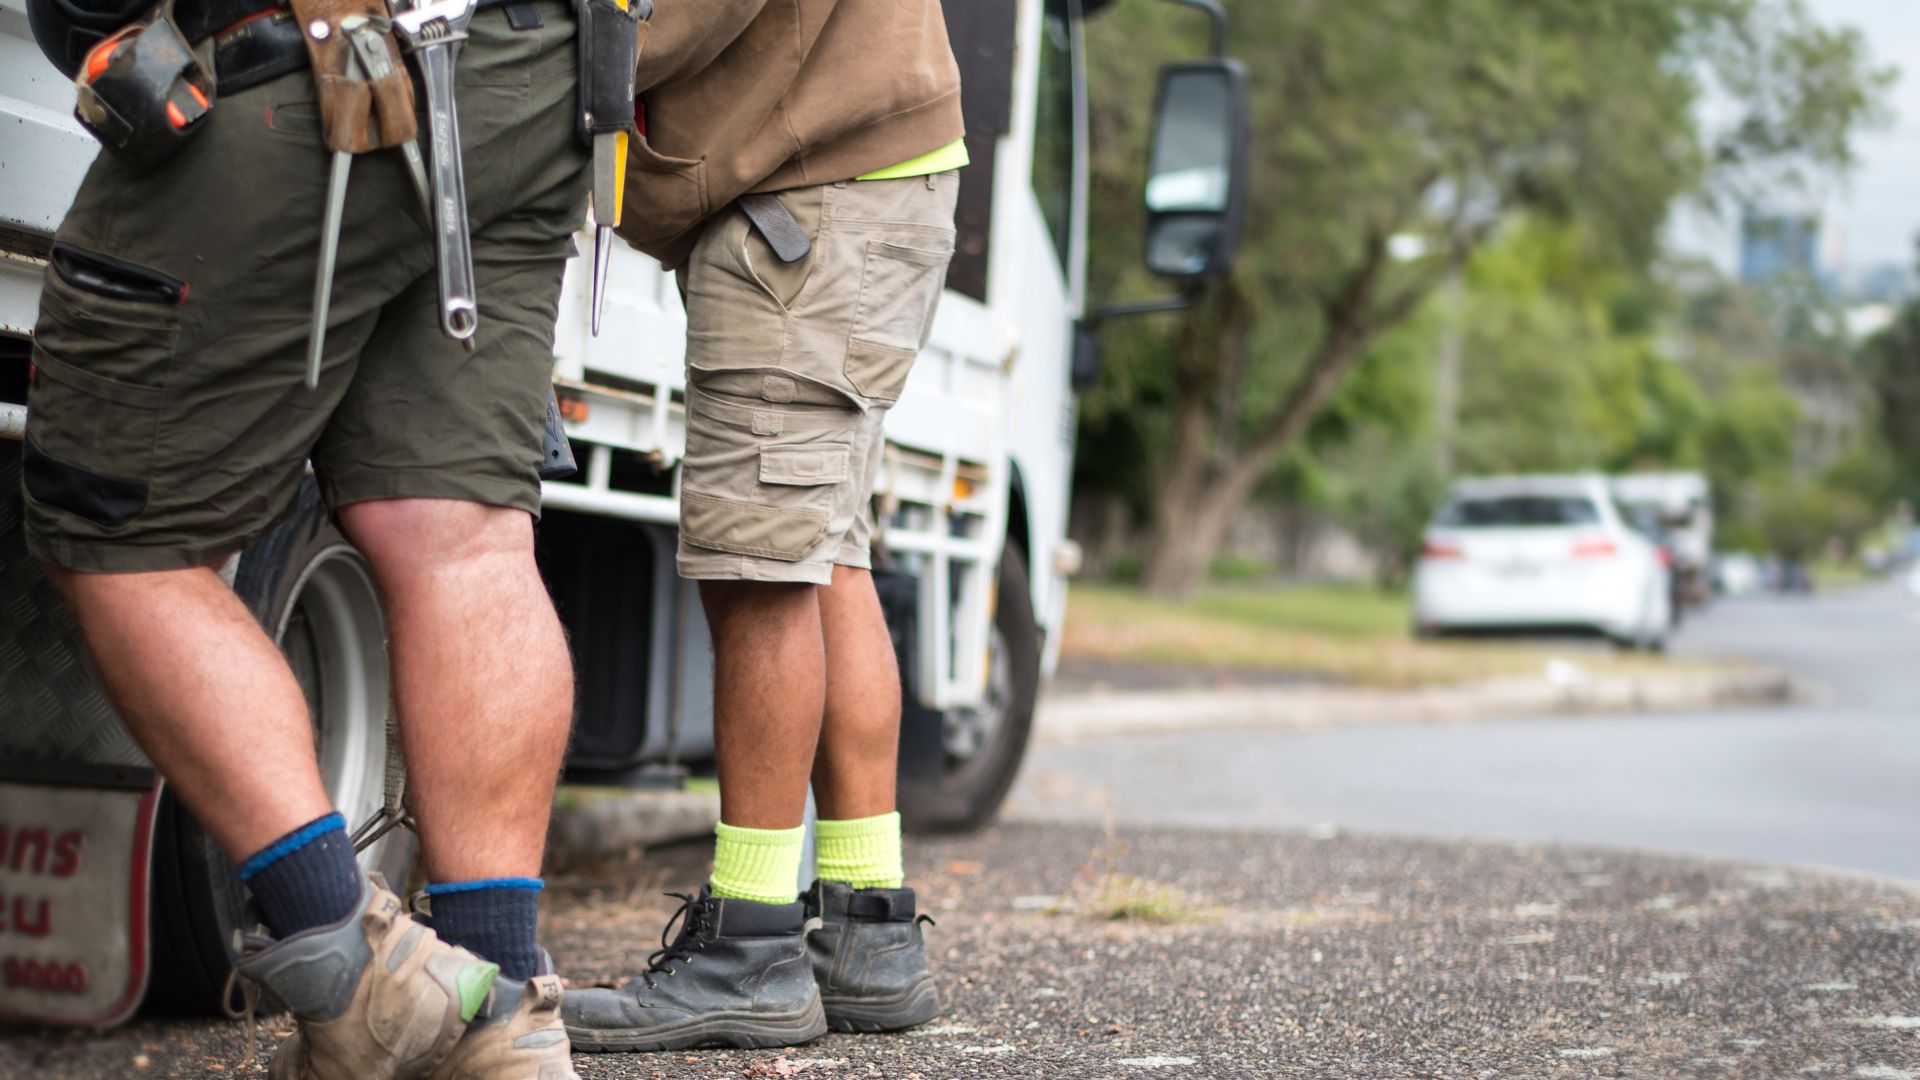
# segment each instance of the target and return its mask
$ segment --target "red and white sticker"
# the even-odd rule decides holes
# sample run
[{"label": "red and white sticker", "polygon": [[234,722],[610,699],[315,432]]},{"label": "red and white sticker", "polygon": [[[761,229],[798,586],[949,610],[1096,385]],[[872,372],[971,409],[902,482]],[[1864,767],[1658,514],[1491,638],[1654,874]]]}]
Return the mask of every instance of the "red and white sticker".
[{"label": "red and white sticker", "polygon": [[125,1020],[139,1004],[147,982],[147,878],[158,790],[109,790],[0,781],[0,1021],[107,1027]]}]

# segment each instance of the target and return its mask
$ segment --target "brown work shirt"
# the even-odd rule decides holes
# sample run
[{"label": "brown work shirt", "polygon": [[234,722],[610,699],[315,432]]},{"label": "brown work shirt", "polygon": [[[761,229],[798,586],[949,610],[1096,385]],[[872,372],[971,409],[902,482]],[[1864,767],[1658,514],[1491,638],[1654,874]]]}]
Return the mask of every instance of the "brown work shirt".
[{"label": "brown work shirt", "polygon": [[744,193],[777,191],[850,179],[928,153],[963,137],[959,76],[939,0],[656,0],[650,23],[642,29],[636,86],[645,103],[646,137],[634,141],[629,155],[622,236],[672,269],[685,260],[706,220]]}]

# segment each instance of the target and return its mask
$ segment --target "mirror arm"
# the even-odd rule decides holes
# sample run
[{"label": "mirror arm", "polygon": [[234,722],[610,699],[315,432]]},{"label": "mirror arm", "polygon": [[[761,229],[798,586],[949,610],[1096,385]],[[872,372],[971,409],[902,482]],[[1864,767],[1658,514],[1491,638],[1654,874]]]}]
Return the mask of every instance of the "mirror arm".
[{"label": "mirror arm", "polygon": [[1170,2],[1200,9],[1206,12],[1212,19],[1213,57],[1218,58],[1226,58],[1227,15],[1219,0],[1168,0]]},{"label": "mirror arm", "polygon": [[1109,320],[1150,314],[1183,310],[1192,306],[1198,295],[1199,289],[1189,288],[1177,294],[1147,299],[1108,304],[1090,312],[1081,319],[1087,325],[1096,327]]}]

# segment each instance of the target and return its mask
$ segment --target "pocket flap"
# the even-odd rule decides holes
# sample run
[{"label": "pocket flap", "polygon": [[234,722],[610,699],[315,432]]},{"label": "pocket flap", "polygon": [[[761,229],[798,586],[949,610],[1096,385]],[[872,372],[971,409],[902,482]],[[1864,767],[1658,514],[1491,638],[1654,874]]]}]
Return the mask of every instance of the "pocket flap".
[{"label": "pocket flap", "polygon": [[765,447],[760,450],[760,479],[762,483],[796,486],[812,486],[838,484],[848,477],[851,448],[844,445]]},{"label": "pocket flap", "polygon": [[805,558],[824,540],[830,517],[824,510],[786,509],[736,501],[682,491],[680,523],[682,539],[694,546],[732,553],[796,562]]}]

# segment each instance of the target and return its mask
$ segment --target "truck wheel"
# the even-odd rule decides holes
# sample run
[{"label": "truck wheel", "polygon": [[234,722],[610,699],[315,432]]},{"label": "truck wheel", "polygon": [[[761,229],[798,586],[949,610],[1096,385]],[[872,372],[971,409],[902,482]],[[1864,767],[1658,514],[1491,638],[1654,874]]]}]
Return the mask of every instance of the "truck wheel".
[{"label": "truck wheel", "polygon": [[[332,524],[311,478],[303,483],[296,515],[244,554],[233,587],[287,655],[315,721],[315,744],[328,792],[353,829],[382,807],[387,781],[389,679],[380,599],[365,561]],[[245,896],[228,863],[183,805],[169,796],[163,803],[155,836],[151,913],[152,975],[146,1005],[153,1011],[196,1014],[218,1011],[231,967],[233,930],[242,923]],[[397,828],[361,856],[362,866],[382,872],[395,889],[405,890],[416,846],[412,832]]]},{"label": "truck wheel", "polygon": [[1041,649],[1040,633],[1033,611],[1026,557],[1018,548],[1009,546],[1003,554],[998,574],[995,618],[989,641],[988,697],[982,708],[949,710],[943,718],[944,770],[937,778],[903,781],[898,795],[900,810],[908,828],[918,832],[966,831],[982,827],[995,816],[1015,779],[1029,741],[1038,690]]}]

